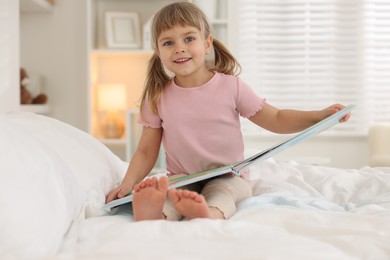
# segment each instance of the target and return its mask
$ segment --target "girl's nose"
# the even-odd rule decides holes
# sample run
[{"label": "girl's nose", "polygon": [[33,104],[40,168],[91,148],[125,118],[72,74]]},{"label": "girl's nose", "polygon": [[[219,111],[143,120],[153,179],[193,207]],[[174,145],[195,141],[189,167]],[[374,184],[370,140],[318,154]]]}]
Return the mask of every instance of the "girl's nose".
[{"label": "girl's nose", "polygon": [[185,49],[183,45],[176,45],[176,53],[184,53],[185,51]]},{"label": "girl's nose", "polygon": [[184,53],[185,51],[185,50],[181,48],[182,49],[176,49],[176,53]]}]

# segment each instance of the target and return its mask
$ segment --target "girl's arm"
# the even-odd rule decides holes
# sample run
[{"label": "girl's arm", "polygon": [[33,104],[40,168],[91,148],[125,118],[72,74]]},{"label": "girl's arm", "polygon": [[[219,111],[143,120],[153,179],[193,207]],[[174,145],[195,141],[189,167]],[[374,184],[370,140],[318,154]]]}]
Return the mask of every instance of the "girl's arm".
[{"label": "girl's arm", "polygon": [[125,176],[120,185],[109,193],[106,198],[106,203],[118,198],[121,198],[127,195],[132,191],[134,186],[148,175],[154,166],[157,160],[160,148],[162,136],[162,128],[152,128],[144,127],[142,133],[140,141],[136,151],[133,156],[130,163]]},{"label": "girl's arm", "polygon": [[[322,110],[310,111],[295,110],[283,109],[281,110],[266,103],[261,110],[259,110],[256,114],[249,118],[252,122],[261,127],[270,131],[281,134],[286,134],[298,132],[303,130],[309,127],[333,114],[345,107],[343,105],[337,104],[330,106]],[[349,114],[340,120],[342,122],[349,120],[350,114]]]}]

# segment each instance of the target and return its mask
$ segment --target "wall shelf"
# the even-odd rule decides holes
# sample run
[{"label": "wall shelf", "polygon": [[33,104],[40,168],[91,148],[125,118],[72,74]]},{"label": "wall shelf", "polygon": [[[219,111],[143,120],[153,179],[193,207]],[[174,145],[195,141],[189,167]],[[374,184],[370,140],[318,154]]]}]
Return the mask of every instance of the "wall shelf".
[{"label": "wall shelf", "polygon": [[20,0],[20,12],[23,13],[48,13],[52,12],[53,8],[53,1],[41,0]]}]

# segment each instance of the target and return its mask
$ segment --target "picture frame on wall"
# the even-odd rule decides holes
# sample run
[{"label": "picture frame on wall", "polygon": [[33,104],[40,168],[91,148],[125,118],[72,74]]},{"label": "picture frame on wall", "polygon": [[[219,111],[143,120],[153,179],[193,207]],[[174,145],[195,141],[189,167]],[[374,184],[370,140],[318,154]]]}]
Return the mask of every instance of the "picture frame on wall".
[{"label": "picture frame on wall", "polygon": [[138,13],[132,12],[106,12],[105,14],[106,36],[107,48],[125,48],[132,49],[141,48],[141,35],[140,22]]}]

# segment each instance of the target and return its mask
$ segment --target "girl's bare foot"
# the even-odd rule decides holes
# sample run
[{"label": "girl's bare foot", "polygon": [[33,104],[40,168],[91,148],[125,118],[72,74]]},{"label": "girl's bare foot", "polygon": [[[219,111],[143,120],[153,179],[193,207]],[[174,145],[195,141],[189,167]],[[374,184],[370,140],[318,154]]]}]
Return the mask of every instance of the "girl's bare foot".
[{"label": "girl's bare foot", "polygon": [[168,197],[173,203],[176,210],[181,214],[188,219],[201,218],[214,218],[203,196],[193,191],[176,189],[170,189],[168,192]]},{"label": "girl's bare foot", "polygon": [[168,186],[168,179],[165,175],[159,179],[155,177],[149,178],[142,181],[135,186],[134,191],[133,200],[132,205],[133,203],[134,221],[147,220],[164,219],[164,216],[162,212],[163,207],[166,197],[167,190]]}]

